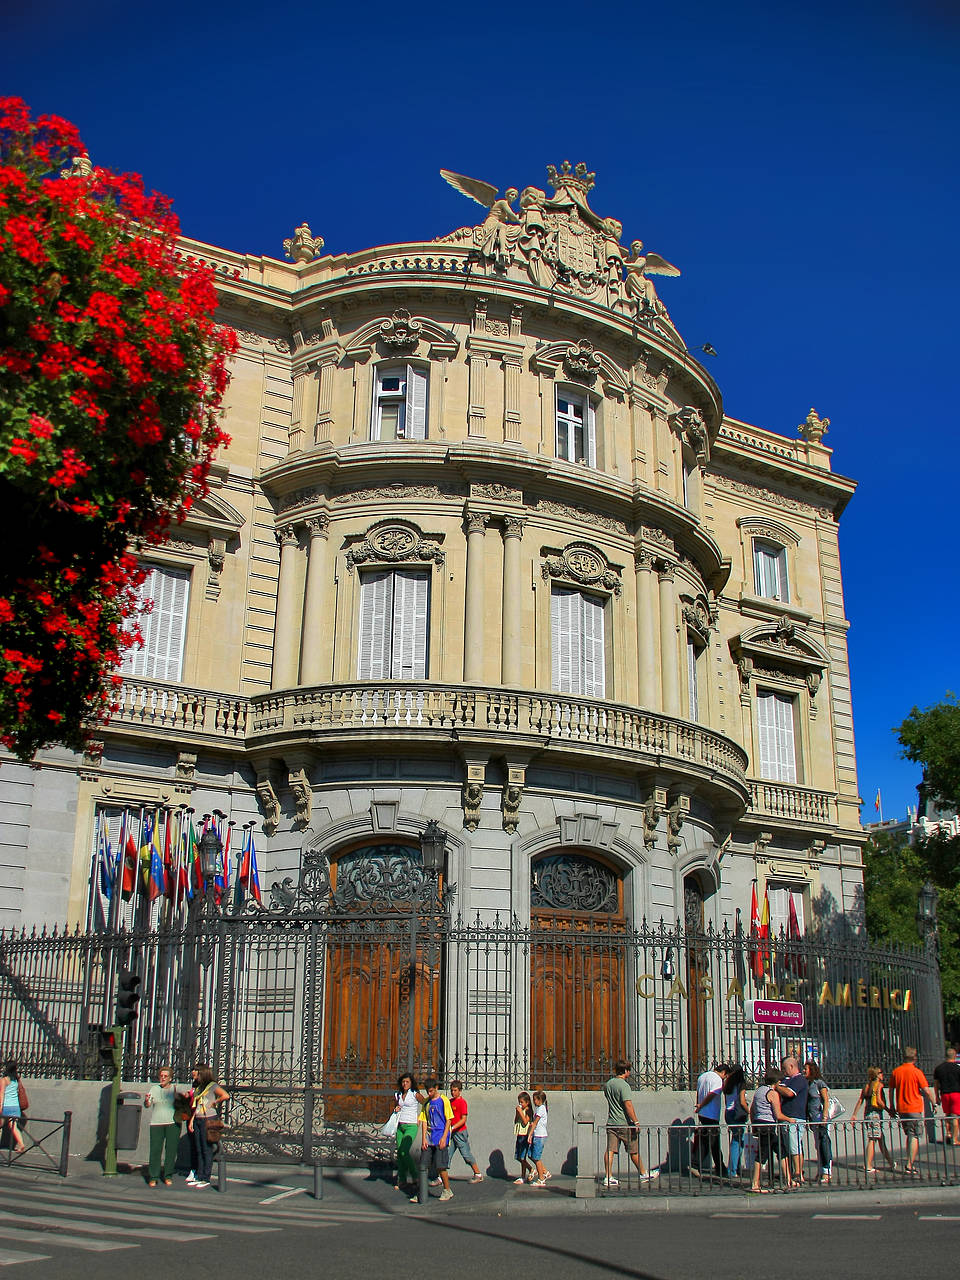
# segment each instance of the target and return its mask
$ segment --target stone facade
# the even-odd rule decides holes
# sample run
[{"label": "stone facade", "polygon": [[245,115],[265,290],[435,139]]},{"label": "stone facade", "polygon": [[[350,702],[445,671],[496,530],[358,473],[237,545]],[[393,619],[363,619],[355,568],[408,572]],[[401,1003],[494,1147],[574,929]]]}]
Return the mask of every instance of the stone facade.
[{"label": "stone facade", "polygon": [[[189,575],[179,679],[128,678],[120,711],[82,760],[52,752],[39,772],[5,761],[2,924],[85,920],[97,806],[183,805],[257,823],[262,880],[295,874],[306,846],[328,854],[392,837],[412,843],[430,818],[448,834],[446,875],[466,916],[530,918],[531,860],[566,850],[602,862],[622,880],[624,916],[635,921],[694,915],[717,926],[748,916],[752,880],[795,892],[804,921],[860,923],[862,888],[857,782],[837,523],[855,485],[831,472],[820,419],[793,440],[725,416],[718,386],[685,346],[648,276],[677,270],[636,243],[628,256],[615,219],[596,217],[588,202],[594,178],[580,168],[551,170],[552,197],[534,187],[494,202],[483,224],[428,241],[318,257],[323,241],[302,227],[287,245],[292,262],[246,256],[185,240],[183,249],[215,267],[224,320],[241,338],[224,418],[232,442],[214,468],[211,495],[149,560]],[[374,652],[375,678],[360,678],[368,646],[407,640],[360,637],[363,591],[399,570],[425,600],[413,678]],[[771,708],[784,717],[773,777],[761,756]],[[560,616],[583,603],[588,623]]]}]

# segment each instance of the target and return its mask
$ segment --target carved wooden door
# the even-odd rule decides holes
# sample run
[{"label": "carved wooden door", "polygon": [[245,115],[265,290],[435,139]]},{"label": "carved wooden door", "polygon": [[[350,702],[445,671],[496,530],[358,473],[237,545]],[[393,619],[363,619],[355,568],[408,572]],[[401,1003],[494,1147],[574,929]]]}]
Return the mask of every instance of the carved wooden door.
[{"label": "carved wooden door", "polygon": [[611,868],[581,854],[551,855],[534,863],[531,870],[530,1037],[530,1084],[548,1089],[593,1087],[611,1074],[611,1063],[624,1055],[626,1046],[625,961],[625,920],[622,907],[622,880]]},{"label": "carved wooden door", "polygon": [[704,946],[698,944],[704,933],[705,916],[703,887],[698,877],[693,875],[684,878],[684,923],[688,940],[686,961],[688,1028],[688,1050],[687,1055],[690,1081],[695,1080],[698,1074],[707,1068],[708,1047],[706,1029],[706,1013],[704,997],[704,977],[709,971],[709,956]]}]

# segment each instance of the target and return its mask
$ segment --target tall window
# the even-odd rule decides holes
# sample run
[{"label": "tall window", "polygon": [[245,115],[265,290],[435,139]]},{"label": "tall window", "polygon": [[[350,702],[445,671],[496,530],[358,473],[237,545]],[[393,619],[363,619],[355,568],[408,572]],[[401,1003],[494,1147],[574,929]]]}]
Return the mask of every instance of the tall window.
[{"label": "tall window", "polygon": [[757,691],[757,710],[759,753],[759,777],[789,783],[797,783],[797,764],[795,742],[794,701],[792,697],[770,691]]},{"label": "tall window", "polygon": [[753,543],[754,559],[755,591],[758,596],[783,602],[789,602],[789,592],[787,576],[786,550],[782,546],[756,539]]},{"label": "tall window", "polygon": [[427,374],[422,370],[406,364],[379,366],[376,371],[376,386],[372,428],[372,439],[377,440],[420,439],[426,438],[427,406]]},{"label": "tall window", "polygon": [[139,625],[144,638],[144,647],[127,649],[121,668],[123,674],[178,683],[182,678],[183,657],[190,575],[188,571],[153,565],[148,567],[147,577],[138,592],[138,600],[154,602],[150,612],[139,617]]},{"label": "tall window", "polygon": [[690,720],[700,721],[700,704],[701,700],[700,675],[700,668],[703,651],[702,646],[698,647],[693,637],[688,634],[686,647],[687,655],[688,712]]},{"label": "tall window", "polygon": [[360,632],[358,679],[376,679],[423,680],[427,675],[429,575],[425,570],[396,570],[364,572],[361,579]]},{"label": "tall window", "polygon": [[551,596],[552,664],[552,684],[555,691],[574,695],[603,698],[605,691],[604,600],[576,590],[554,587]]},{"label": "tall window", "polygon": [[805,932],[804,903],[803,889],[794,885],[767,882],[767,894],[770,910],[770,924],[771,934],[776,938],[782,931],[785,936],[791,936],[790,919],[790,907],[792,902],[795,915],[797,933],[802,937]]},{"label": "tall window", "polygon": [[556,453],[559,458],[592,466],[596,466],[595,420],[594,410],[588,397],[572,394],[558,388],[556,402]]}]

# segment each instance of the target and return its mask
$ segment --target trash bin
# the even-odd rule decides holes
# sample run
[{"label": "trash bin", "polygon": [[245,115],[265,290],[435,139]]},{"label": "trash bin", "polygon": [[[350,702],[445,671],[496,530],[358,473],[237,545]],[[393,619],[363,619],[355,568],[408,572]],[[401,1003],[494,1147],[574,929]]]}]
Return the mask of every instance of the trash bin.
[{"label": "trash bin", "polygon": [[124,1092],[119,1094],[118,1102],[116,1132],[116,1150],[136,1150],[139,1140],[142,1109],[142,1100],[139,1094],[131,1092]]}]

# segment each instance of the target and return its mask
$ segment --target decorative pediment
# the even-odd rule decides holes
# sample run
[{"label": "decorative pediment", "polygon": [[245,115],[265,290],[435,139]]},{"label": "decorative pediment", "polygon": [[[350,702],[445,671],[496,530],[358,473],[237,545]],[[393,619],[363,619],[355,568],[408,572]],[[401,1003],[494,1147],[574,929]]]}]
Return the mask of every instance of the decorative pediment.
[{"label": "decorative pediment", "polygon": [[411,522],[388,520],[372,525],[359,541],[354,541],[348,548],[346,554],[347,567],[351,571],[359,564],[369,562],[393,564],[434,562],[439,566],[444,563],[444,553],[437,541],[426,538],[420,529]]},{"label": "decorative pediment", "polygon": [[742,516],[737,519],[737,524],[740,529],[751,537],[763,538],[782,546],[797,546],[801,540],[794,531],[778,521],[762,516]]},{"label": "decorative pediment", "polygon": [[194,502],[183,523],[183,527],[203,530],[209,534],[214,533],[227,537],[237,534],[245,522],[244,517],[224,498],[214,491],[205,497]]},{"label": "decorative pediment", "polygon": [[807,683],[812,695],[816,693],[823,675],[829,666],[829,656],[819,643],[812,639],[803,627],[784,615],[777,623],[767,622],[744,632],[730,641],[731,652],[738,666],[743,683],[747,685],[752,677],[769,673]]},{"label": "decorative pediment", "polygon": [[626,374],[609,356],[597,349],[586,339],[573,344],[567,341],[544,344],[538,347],[531,358],[531,367],[538,372],[544,372],[556,378],[570,380],[592,386],[599,376],[605,392],[625,398],[629,389]]},{"label": "decorative pediment", "polygon": [[602,552],[588,543],[578,542],[569,545],[559,554],[545,557],[542,564],[542,576],[546,581],[551,579],[570,582],[580,586],[601,588],[617,596],[621,595],[622,587],[619,569],[611,566]]},{"label": "decorative pediment", "polygon": [[378,349],[384,356],[425,354],[431,358],[452,358],[461,345],[454,332],[425,317],[414,317],[405,308],[399,307],[390,315],[371,321],[345,341],[346,355],[354,360],[365,361]]}]

